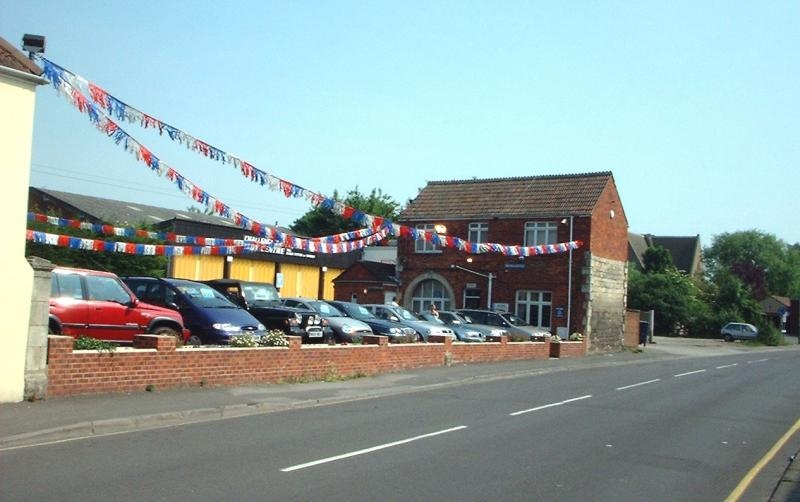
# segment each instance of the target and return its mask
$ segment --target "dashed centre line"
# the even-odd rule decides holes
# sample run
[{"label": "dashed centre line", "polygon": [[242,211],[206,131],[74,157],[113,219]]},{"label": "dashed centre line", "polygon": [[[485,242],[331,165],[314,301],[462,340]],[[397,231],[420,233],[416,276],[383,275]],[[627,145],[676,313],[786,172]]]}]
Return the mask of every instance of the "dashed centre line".
[{"label": "dashed centre line", "polygon": [[661,378],[651,380],[637,383],[621,387],[616,388],[615,390],[624,390],[649,384],[661,381]]},{"label": "dashed centre line", "polygon": [[384,449],[443,434],[465,429],[468,427],[463,425],[447,429],[417,436],[356,451],[301,464],[281,469],[281,472],[289,472],[315,466],[322,464],[344,459]]},{"label": "dashed centre line", "polygon": [[697,370],[689,372],[673,375],[675,377],[681,377],[690,375],[695,374],[702,373],[708,371],[705,369],[700,369],[702,370]]},{"label": "dashed centre line", "polygon": [[585,395],[580,397],[579,397],[557,402],[544,405],[533,408],[510,413],[509,416],[515,416],[552,407],[560,406],[568,403],[586,399],[593,397],[590,395]]},{"label": "dashed centre line", "polygon": [[738,364],[739,363],[734,363],[726,365],[718,366],[714,369],[722,369],[737,366]]}]

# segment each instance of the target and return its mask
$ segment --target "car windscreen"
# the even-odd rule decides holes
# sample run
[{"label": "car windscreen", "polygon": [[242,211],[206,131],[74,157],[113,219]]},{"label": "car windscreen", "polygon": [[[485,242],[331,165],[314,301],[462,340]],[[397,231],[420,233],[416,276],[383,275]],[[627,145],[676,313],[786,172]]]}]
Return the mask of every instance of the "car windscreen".
[{"label": "car windscreen", "polygon": [[342,313],[337,309],[326,303],[322,302],[309,302],[308,304],[312,309],[325,316],[330,317],[343,317]]},{"label": "car windscreen", "polygon": [[276,289],[272,286],[262,285],[246,284],[241,286],[245,297],[245,298],[249,304],[256,306],[278,306],[280,303],[280,298]]},{"label": "car windscreen", "polygon": [[513,325],[516,326],[525,326],[530,325],[525,320],[518,317],[512,314],[508,313],[502,315]]},{"label": "car windscreen", "polygon": [[442,316],[440,312],[440,316],[436,316],[431,314],[422,314],[423,321],[424,320],[432,323],[439,324],[446,324],[446,319],[442,319]]},{"label": "car windscreen", "polygon": [[402,320],[411,321],[418,321],[420,320],[415,314],[408,310],[400,307],[397,307],[393,309],[399,316]]},{"label": "car windscreen", "polygon": [[456,314],[448,312],[439,312],[439,318],[446,323],[455,325],[464,324],[467,322]]},{"label": "car windscreen", "polygon": [[220,293],[209,286],[198,284],[180,284],[175,286],[191,301],[198,306],[205,308],[239,308],[231,302]]},{"label": "car windscreen", "polygon": [[370,319],[375,317],[369,310],[364,307],[357,304],[346,304],[337,304],[343,309],[352,317],[360,319]]}]

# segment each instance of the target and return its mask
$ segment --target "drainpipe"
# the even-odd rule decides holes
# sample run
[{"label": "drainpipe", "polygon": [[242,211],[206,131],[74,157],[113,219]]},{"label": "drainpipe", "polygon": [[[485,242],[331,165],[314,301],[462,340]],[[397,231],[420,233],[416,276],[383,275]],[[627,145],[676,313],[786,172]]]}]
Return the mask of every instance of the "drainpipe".
[{"label": "drainpipe", "polygon": [[[570,245],[568,260],[568,294],[566,335],[568,340],[569,339],[571,328],[571,315],[572,293],[572,279],[573,257],[573,250]],[[574,216],[570,214],[569,229],[569,242],[573,242],[573,228]]]}]

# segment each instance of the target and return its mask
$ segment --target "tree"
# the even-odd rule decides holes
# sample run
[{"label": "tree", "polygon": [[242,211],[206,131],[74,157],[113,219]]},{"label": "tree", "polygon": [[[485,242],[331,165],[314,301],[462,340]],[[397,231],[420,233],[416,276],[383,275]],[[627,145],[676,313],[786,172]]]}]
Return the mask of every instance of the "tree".
[{"label": "tree", "polygon": [[655,245],[648,248],[643,255],[643,264],[646,273],[663,273],[672,268],[674,268],[672,257],[670,251],[659,245]]},{"label": "tree", "polygon": [[[300,235],[315,237],[330,235],[351,231],[360,228],[358,224],[339,215],[328,209],[316,206],[294,222],[289,228]],[[379,216],[390,219],[395,219],[399,213],[400,205],[387,194],[382,193],[381,189],[373,189],[368,196],[363,194],[356,187],[348,192],[344,200],[340,199],[337,191],[334,191],[332,199],[341,202],[362,212],[375,216]]]},{"label": "tree", "polygon": [[800,248],[797,244],[790,246],[773,235],[754,230],[731,233],[724,233],[716,236],[711,246],[704,251],[706,266],[712,279],[719,273],[732,272],[744,282],[758,298],[768,294],[795,297],[800,296]]},{"label": "tree", "polygon": [[710,314],[708,304],[704,301],[701,288],[692,278],[678,271],[673,267],[659,273],[643,273],[630,266],[628,289],[628,306],[635,309],[655,311],[655,326],[656,332],[667,334],[673,334],[681,327],[687,327],[690,333],[704,333],[708,318]]}]

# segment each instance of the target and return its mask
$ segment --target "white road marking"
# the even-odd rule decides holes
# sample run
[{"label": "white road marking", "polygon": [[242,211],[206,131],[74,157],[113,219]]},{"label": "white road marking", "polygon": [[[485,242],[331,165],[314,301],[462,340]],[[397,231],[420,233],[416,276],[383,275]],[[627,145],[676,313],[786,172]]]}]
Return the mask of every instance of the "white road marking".
[{"label": "white road marking", "polygon": [[739,363],[734,363],[726,365],[718,366],[714,369],[722,369],[737,366],[738,364]]},{"label": "white road marking", "polygon": [[700,369],[702,370],[698,370],[674,375],[674,377],[680,377],[695,374],[699,373],[706,372],[706,369]]},{"label": "white road marking", "polygon": [[289,472],[348,458],[380,450],[423,439],[468,428],[463,425],[443,430],[422,435],[364,449],[335,456],[281,469],[281,472]]},{"label": "white road marking", "polygon": [[658,378],[652,380],[640,382],[635,384],[630,385],[616,388],[616,390],[624,390],[648,384],[658,382],[662,379]]},{"label": "white road marking", "polygon": [[509,416],[515,416],[552,407],[563,405],[568,403],[590,398],[593,397],[590,395],[586,395],[579,397],[570,399],[559,402],[547,404],[533,408],[510,413]]}]

